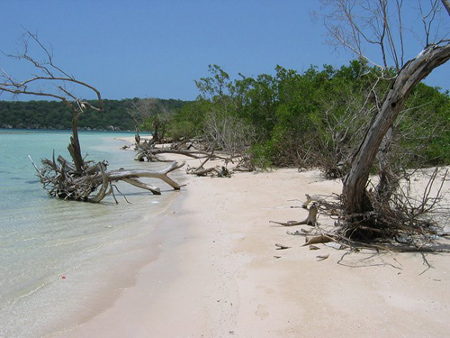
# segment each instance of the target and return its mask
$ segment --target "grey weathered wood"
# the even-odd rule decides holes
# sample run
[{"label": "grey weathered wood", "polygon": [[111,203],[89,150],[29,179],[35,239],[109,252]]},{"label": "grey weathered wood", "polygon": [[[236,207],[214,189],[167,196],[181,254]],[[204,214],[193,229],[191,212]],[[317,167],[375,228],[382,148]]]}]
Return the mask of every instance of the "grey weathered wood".
[{"label": "grey weathered wood", "polygon": [[435,69],[446,62],[450,59],[450,45],[448,42],[445,46],[431,45],[424,50],[413,59],[406,63],[395,78],[379,112],[373,119],[371,124],[359,148],[354,155],[349,173],[344,180],[343,196],[345,207],[346,214],[360,213],[365,211],[366,187],[371,168],[375,160],[379,148],[383,138],[396,119],[410,93],[415,86]]}]

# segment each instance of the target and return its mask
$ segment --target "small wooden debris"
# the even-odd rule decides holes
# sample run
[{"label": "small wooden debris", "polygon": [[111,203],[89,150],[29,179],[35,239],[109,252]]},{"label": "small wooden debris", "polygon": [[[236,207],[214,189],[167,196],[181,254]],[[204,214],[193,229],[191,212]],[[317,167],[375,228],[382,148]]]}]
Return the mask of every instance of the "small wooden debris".
[{"label": "small wooden debris", "polygon": [[284,226],[289,226],[304,225],[302,224],[313,226],[319,225],[317,221],[318,210],[318,204],[316,203],[312,203],[310,208],[308,209],[309,213],[306,219],[302,221],[291,221],[283,222],[271,221],[268,223],[273,223],[278,224]]},{"label": "small wooden debris", "polygon": [[319,255],[315,257],[319,260],[317,261],[321,261],[327,259],[329,256],[329,254],[325,254],[327,255]]},{"label": "small wooden debris", "polygon": [[331,237],[323,235],[317,235],[319,236],[310,237],[306,237],[305,240],[305,244],[302,245],[305,246],[313,244],[325,243],[333,241],[333,240]]},{"label": "small wooden debris", "polygon": [[291,247],[286,246],[281,244],[276,244],[274,245],[278,248],[275,250],[283,250],[291,248]]}]

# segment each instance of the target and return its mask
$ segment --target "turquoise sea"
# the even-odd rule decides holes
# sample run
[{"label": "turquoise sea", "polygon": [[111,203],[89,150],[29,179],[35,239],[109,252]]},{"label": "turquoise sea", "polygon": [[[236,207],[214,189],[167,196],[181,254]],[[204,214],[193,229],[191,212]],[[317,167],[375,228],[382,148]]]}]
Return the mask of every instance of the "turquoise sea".
[{"label": "turquoise sea", "polygon": [[[144,264],[152,259],[151,244],[157,249],[157,243],[152,243],[152,233],[156,226],[153,215],[163,212],[179,194],[160,181],[150,182],[162,188],[163,194],[159,196],[119,182],[118,188],[126,195],[128,202],[117,192],[118,206],[110,196],[99,204],[94,204],[60,200],[49,197],[39,182],[28,156],[29,154],[38,166],[42,157],[51,158],[53,151],[70,159],[66,149],[70,136],[70,131],[0,130],[0,337],[37,337],[51,335],[69,328],[77,323],[87,319],[108,305],[121,289],[132,284],[135,276],[129,271],[136,271]],[[87,159],[97,161],[106,160],[110,163],[109,170],[124,167],[128,169],[159,169],[168,165],[134,161],[134,151],[120,149],[125,142],[114,138],[134,135],[130,133],[94,132],[80,132],[80,140],[83,153],[88,155]]]}]

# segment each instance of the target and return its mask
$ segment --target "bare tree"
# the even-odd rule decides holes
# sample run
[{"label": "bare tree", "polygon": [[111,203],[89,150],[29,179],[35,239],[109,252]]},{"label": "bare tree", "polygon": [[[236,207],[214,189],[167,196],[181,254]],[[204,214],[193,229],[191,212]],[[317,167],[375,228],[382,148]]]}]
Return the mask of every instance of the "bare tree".
[{"label": "bare tree", "polygon": [[[78,135],[78,120],[80,115],[90,109],[99,112],[103,110],[103,102],[100,92],[94,87],[74,77],[55,64],[50,50],[40,42],[37,34],[26,31],[23,43],[23,52],[7,56],[11,58],[27,62],[33,66],[37,73],[25,80],[17,80],[0,67],[0,93],[7,92],[17,95],[30,95],[59,100],[63,102],[73,113],[72,128],[72,134],[68,148],[73,162],[68,161],[61,156],[56,157],[53,153],[52,160],[42,159],[43,168],[39,168],[33,163],[41,182],[50,195],[55,197],[73,200],[95,202],[99,202],[108,195],[113,193],[113,183],[121,180],[144,189],[149,190],[156,194],[160,193],[159,188],[143,183],[137,179],[141,177],[155,177],[163,180],[175,189],[180,189],[179,185],[167,177],[167,173],[181,167],[175,163],[161,172],[123,170],[107,172],[107,161],[93,163],[83,158]],[[76,97],[68,87],[73,86],[86,89],[95,94],[96,100],[88,101]],[[36,47],[44,54],[43,61],[31,56],[31,50]]]},{"label": "bare tree", "polygon": [[173,113],[162,104],[158,99],[154,98],[147,98],[145,99],[140,99],[135,103],[133,105],[132,111],[130,111],[130,115],[132,115],[136,122],[141,121],[139,122],[152,131],[153,143],[159,143],[163,141],[166,135],[166,130],[169,123],[172,117]]},{"label": "bare tree", "polygon": [[[52,52],[40,42],[37,34],[27,31],[23,43],[23,53],[13,55],[9,54],[8,57],[19,60],[23,60],[32,64],[39,72],[39,73],[23,81],[16,80],[11,76],[2,68],[0,68],[1,73],[0,92],[9,92],[15,95],[33,95],[47,98],[60,100],[73,112],[72,135],[68,149],[73,159],[77,171],[81,173],[84,163],[78,136],[78,120],[80,115],[88,109],[99,111],[103,110],[103,103],[101,95],[97,89],[67,73],[61,68],[54,64]],[[89,101],[75,97],[67,88],[70,83],[88,89],[94,93],[97,99],[97,105],[93,104]],[[30,48],[33,43],[39,47],[44,53],[45,61],[38,61],[30,55]],[[55,87],[48,90],[42,89],[41,85],[45,85],[50,83]]]},{"label": "bare tree", "polygon": [[[389,173],[385,154],[389,151],[392,140],[394,122],[402,110],[409,95],[416,85],[438,67],[450,59],[450,43],[445,28],[448,18],[443,13],[443,7],[450,13],[449,3],[445,0],[440,1],[436,0],[418,1],[417,9],[423,28],[421,50],[416,56],[406,62],[406,39],[419,37],[418,33],[407,28],[404,13],[405,1],[399,0],[323,0],[324,8],[329,10],[325,16],[325,24],[330,33],[331,41],[352,51],[361,59],[369,62],[380,69],[383,77],[391,77],[391,84],[385,96],[379,100],[376,111],[361,143],[353,156],[349,173],[344,180],[343,197],[344,208],[347,215],[354,215],[349,219],[360,227],[368,217],[364,214],[373,210],[373,205],[367,186],[370,172],[378,154],[381,171],[385,176],[381,176],[381,183],[384,179],[389,180]],[[379,186],[378,194],[385,189]],[[414,33],[408,37],[404,36],[410,32]],[[378,52],[374,53],[374,47]]]}]

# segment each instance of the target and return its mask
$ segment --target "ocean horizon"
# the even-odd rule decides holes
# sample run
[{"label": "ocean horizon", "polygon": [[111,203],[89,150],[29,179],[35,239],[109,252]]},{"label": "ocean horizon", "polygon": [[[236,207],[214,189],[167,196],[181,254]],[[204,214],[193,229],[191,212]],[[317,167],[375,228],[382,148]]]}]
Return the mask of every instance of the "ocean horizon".
[{"label": "ocean horizon", "polygon": [[[159,180],[149,182],[161,187],[163,191],[162,196],[155,196],[148,192],[119,182],[115,194],[119,204],[110,196],[99,204],[59,200],[50,197],[41,185],[28,154],[39,167],[41,159],[61,155],[70,160],[67,148],[72,131],[0,129],[0,265],[0,337],[29,337],[44,336],[63,331],[93,315],[111,302],[120,290],[134,281],[134,272],[157,256],[158,248],[151,238],[156,225],[154,216],[163,212],[179,195]],[[97,161],[108,160],[110,170],[121,168],[160,170],[167,163],[134,162],[134,151],[120,149],[126,143],[116,138],[133,137],[134,133],[80,131],[80,140],[82,151],[87,160]]]}]

